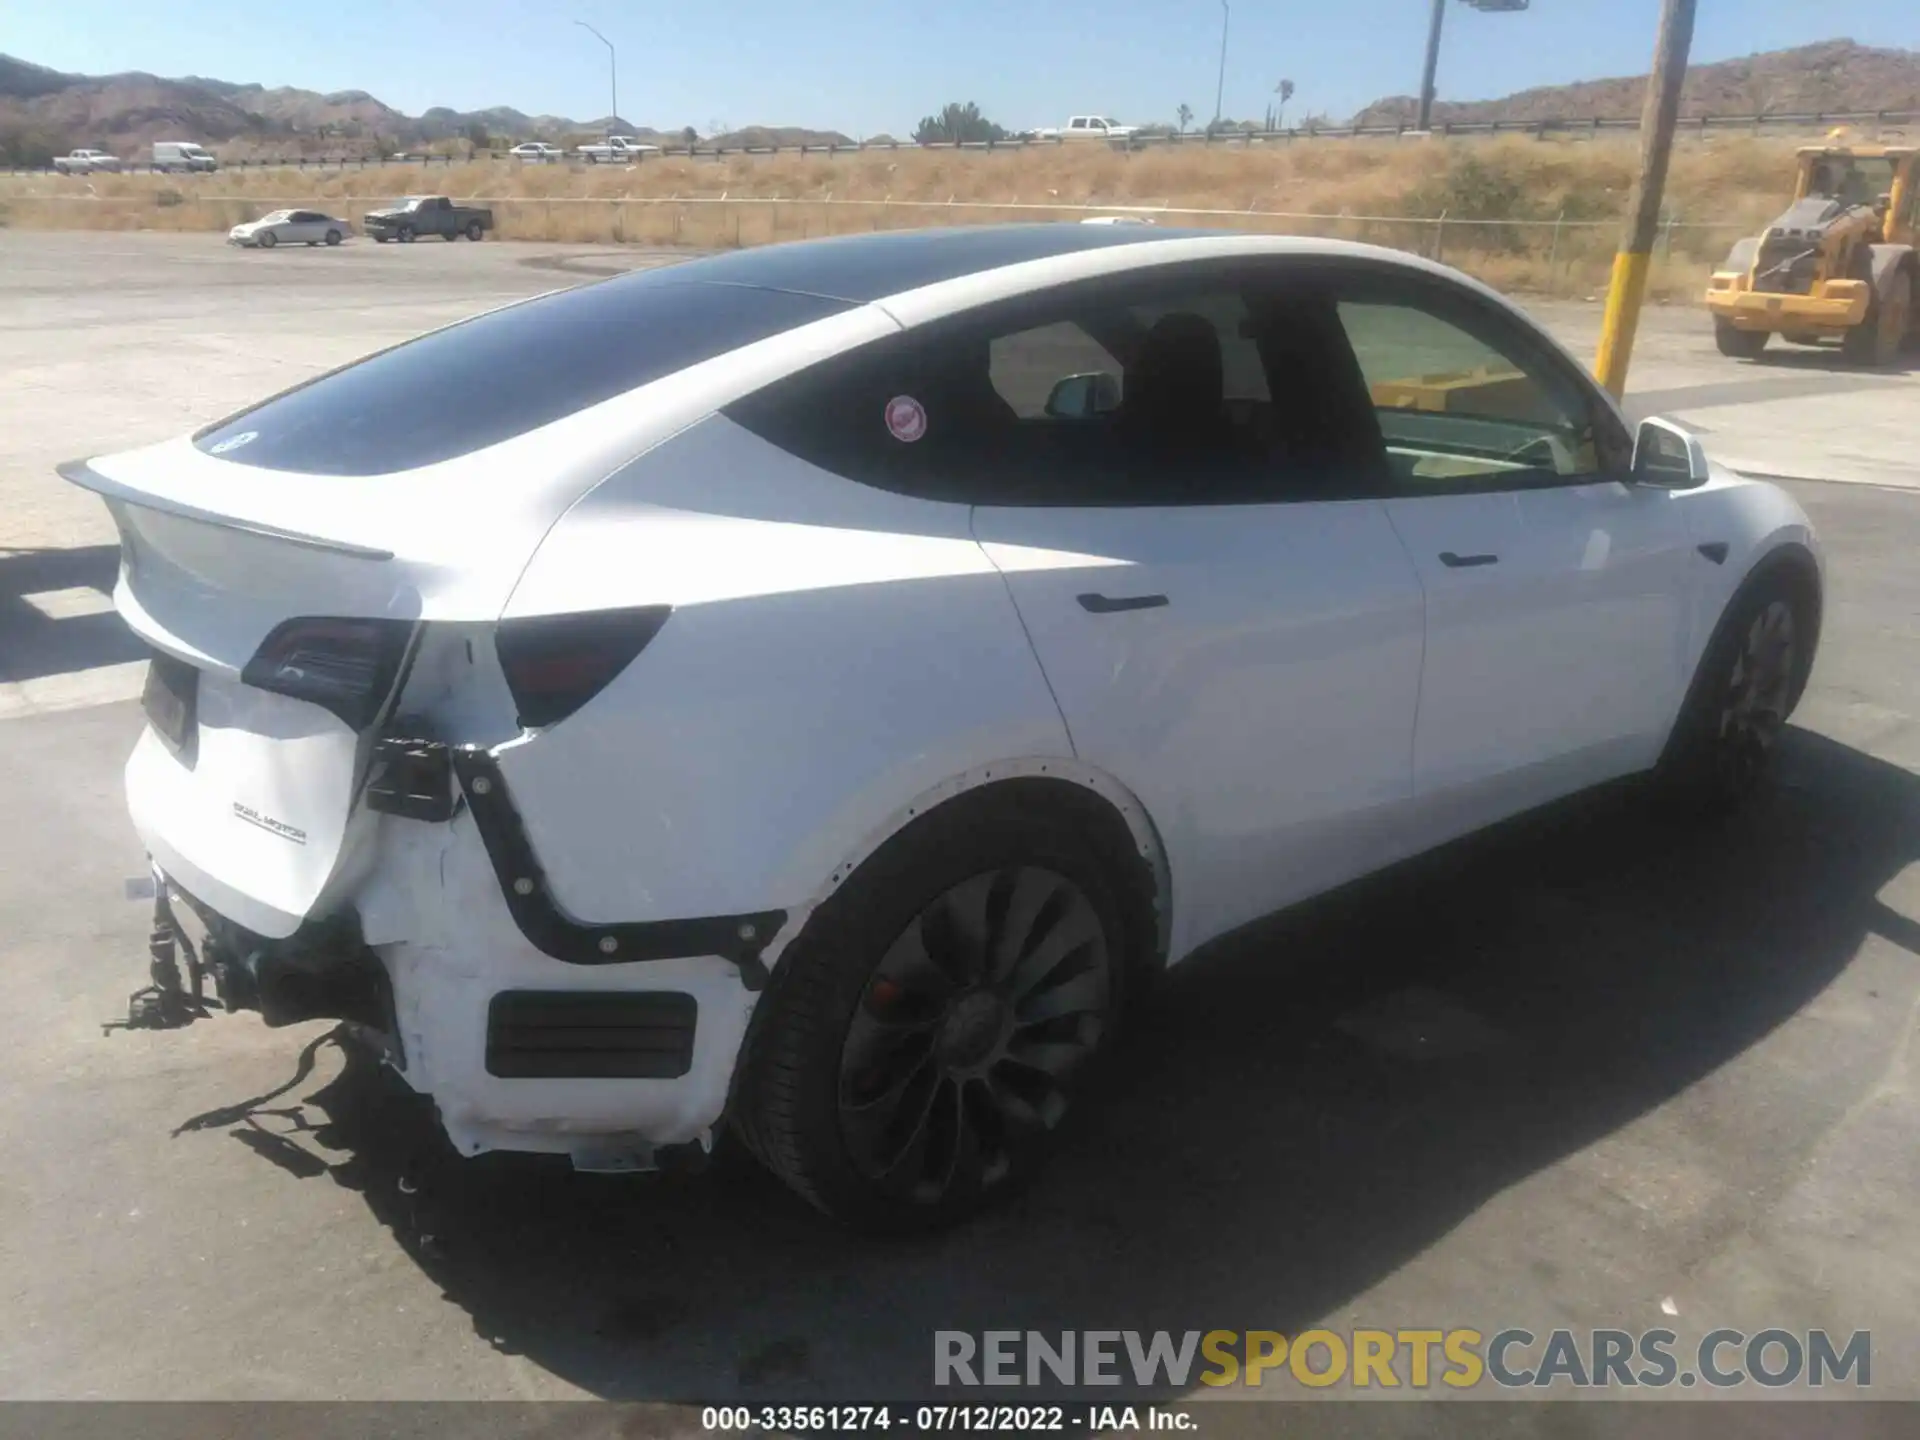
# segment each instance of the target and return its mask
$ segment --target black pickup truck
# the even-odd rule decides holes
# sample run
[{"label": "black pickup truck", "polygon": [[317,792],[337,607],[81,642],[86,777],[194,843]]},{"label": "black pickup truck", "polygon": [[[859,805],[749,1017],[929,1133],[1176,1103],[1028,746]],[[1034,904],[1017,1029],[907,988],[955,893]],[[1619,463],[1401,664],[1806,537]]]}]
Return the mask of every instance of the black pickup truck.
[{"label": "black pickup truck", "polygon": [[363,231],[382,244],[391,239],[409,243],[422,235],[437,234],[450,242],[464,234],[471,241],[480,241],[484,233],[494,228],[492,212],[488,209],[457,205],[444,196],[410,196],[380,209],[367,212],[362,219]]}]

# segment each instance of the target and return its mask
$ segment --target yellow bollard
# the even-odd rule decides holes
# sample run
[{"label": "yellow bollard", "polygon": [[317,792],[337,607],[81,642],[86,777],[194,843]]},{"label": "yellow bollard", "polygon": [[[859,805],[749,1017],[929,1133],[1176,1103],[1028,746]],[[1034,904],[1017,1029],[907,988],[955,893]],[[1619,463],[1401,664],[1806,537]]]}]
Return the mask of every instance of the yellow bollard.
[{"label": "yellow bollard", "polygon": [[1602,386],[1617,399],[1622,397],[1639,318],[1644,300],[1651,257],[1648,253],[1619,252],[1615,258],[1594,371]]}]

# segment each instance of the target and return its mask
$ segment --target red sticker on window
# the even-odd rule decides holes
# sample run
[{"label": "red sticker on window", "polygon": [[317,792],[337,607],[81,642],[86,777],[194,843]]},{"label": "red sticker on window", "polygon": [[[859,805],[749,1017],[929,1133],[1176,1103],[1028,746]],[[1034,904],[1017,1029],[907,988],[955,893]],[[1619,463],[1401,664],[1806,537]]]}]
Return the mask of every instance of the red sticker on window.
[{"label": "red sticker on window", "polygon": [[903,395],[895,397],[888,402],[885,411],[885,421],[892,436],[904,443],[914,443],[924,436],[927,426],[927,417],[923,405],[912,397]]}]

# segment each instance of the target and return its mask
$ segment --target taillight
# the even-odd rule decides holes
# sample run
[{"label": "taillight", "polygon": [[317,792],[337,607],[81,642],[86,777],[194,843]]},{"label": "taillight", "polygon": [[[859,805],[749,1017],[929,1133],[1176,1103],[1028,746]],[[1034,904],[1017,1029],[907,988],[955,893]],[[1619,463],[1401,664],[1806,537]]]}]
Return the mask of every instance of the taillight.
[{"label": "taillight", "polygon": [[322,706],[358,731],[370,727],[393,686],[404,659],[413,622],[388,619],[305,617],[283,622],[270,633],[241,673],[244,683]]},{"label": "taillight", "polygon": [[646,646],[671,614],[671,606],[649,606],[575,614],[519,618],[500,622],[496,637],[496,650],[522,725],[531,728],[555,724],[573,714],[609,684]]}]

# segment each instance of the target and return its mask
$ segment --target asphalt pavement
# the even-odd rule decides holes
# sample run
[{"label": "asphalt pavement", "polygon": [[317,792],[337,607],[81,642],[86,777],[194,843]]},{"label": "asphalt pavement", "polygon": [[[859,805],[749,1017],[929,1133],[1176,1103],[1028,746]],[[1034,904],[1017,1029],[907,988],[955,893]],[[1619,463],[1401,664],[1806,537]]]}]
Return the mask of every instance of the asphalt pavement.
[{"label": "asphalt pavement", "polygon": [[[242,254],[204,237],[0,234],[0,906],[10,1000],[0,1019],[0,1398],[875,1398],[925,1389],[934,1330],[1526,1326],[1872,1330],[1876,1396],[1920,1398],[1920,1150],[1913,1033],[1920,1010],[1919,496],[1908,490],[1920,373],[1859,377],[1817,357],[1755,367],[1719,360],[1697,312],[1650,312],[1635,365],[1636,405],[1677,413],[1788,475],[1830,546],[1833,592],[1815,683],[1784,745],[1780,788],[1739,822],[1702,830],[1656,822],[1629,790],[1563,806],[1262,926],[1182,968],[1131,1048],[1112,1095],[1041,1184],[1008,1209],[934,1242],[880,1245],[840,1235],[744,1165],[701,1177],[614,1179],[512,1158],[448,1163],[414,1105],[322,1023],[273,1032],[237,1016],[166,1034],[107,1029],[144,973],[147,908],[126,893],[144,865],[120,798],[119,767],[137,732],[138,657],[108,606],[114,534],[97,502],[52,478],[52,462],[173,435],[328,366],[479,309],[634,263],[632,252],[464,243]],[[1540,310],[1572,342],[1590,344],[1597,306]]]}]

